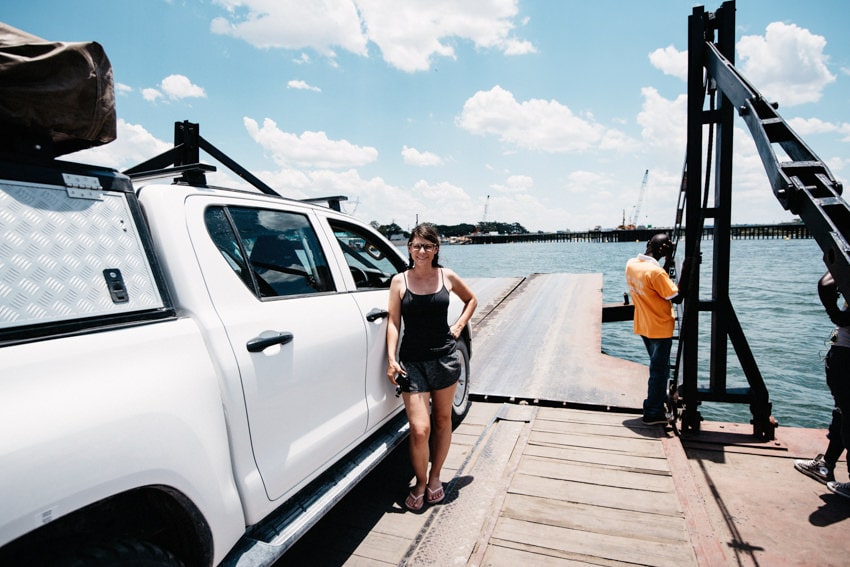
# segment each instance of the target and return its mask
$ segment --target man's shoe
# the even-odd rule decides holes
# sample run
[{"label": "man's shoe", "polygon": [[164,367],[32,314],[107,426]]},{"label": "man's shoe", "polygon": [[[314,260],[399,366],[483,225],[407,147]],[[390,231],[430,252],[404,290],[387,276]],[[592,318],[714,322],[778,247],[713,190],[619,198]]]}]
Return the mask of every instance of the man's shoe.
[{"label": "man's shoe", "polygon": [[824,484],[835,480],[833,471],[833,467],[829,466],[826,461],[823,454],[819,454],[813,460],[795,460],[794,465],[795,469],[804,474]]},{"label": "man's shoe", "polygon": [[827,487],[833,492],[850,499],[850,482],[843,483],[832,481],[827,483]]},{"label": "man's shoe", "polygon": [[645,425],[649,425],[668,424],[668,419],[664,416],[644,416],[640,421]]}]

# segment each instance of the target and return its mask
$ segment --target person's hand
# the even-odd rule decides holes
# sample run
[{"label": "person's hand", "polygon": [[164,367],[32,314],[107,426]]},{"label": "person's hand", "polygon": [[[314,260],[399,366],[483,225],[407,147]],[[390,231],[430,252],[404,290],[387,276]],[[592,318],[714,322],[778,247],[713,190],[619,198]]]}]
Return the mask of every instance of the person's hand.
[{"label": "person's hand", "polygon": [[388,365],[387,374],[388,378],[392,384],[397,385],[396,376],[400,374],[405,376],[406,374],[397,361],[389,361]]}]

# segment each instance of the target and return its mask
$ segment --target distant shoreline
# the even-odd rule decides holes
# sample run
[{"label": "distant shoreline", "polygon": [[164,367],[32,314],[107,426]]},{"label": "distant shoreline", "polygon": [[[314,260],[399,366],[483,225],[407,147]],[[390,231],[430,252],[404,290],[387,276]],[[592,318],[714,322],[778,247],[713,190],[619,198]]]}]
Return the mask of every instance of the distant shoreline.
[{"label": "distant shoreline", "polygon": [[[469,235],[466,244],[487,244],[527,242],[624,242],[645,241],[658,233],[672,233],[673,227],[651,227],[635,229],[604,229],[579,232],[562,231],[551,233],[542,232],[519,234],[491,234]],[[799,223],[780,223],[782,224],[744,225],[734,225],[730,227],[730,238],[735,239],[749,239],[753,240],[770,239],[808,239],[813,238],[805,224]],[[714,227],[708,226],[704,228],[703,239],[713,239]]]}]

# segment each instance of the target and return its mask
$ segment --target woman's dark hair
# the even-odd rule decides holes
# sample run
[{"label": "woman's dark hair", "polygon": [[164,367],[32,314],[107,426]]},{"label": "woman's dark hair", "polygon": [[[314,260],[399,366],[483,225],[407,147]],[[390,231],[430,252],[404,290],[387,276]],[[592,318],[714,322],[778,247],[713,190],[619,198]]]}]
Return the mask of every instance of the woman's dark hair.
[{"label": "woman's dark hair", "polygon": [[[413,228],[408,241],[408,245],[412,244],[415,237],[418,237],[427,241],[437,246],[435,254],[432,260],[432,267],[442,267],[439,263],[439,250],[440,240],[439,235],[433,225],[426,223],[422,223]],[[412,255],[409,254],[409,260],[408,269],[412,269],[414,266],[414,261]]]}]

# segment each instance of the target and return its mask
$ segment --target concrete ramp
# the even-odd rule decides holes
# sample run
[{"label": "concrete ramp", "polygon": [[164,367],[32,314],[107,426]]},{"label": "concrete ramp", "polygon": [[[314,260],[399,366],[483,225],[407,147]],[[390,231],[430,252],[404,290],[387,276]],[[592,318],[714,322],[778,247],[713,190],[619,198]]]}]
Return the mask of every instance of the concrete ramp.
[{"label": "concrete ramp", "polygon": [[606,355],[601,352],[602,274],[534,274],[525,278],[468,278],[468,283],[479,298],[479,309],[473,322],[472,393],[483,396],[532,399],[611,408],[639,410],[646,393],[648,370],[646,366]]}]

